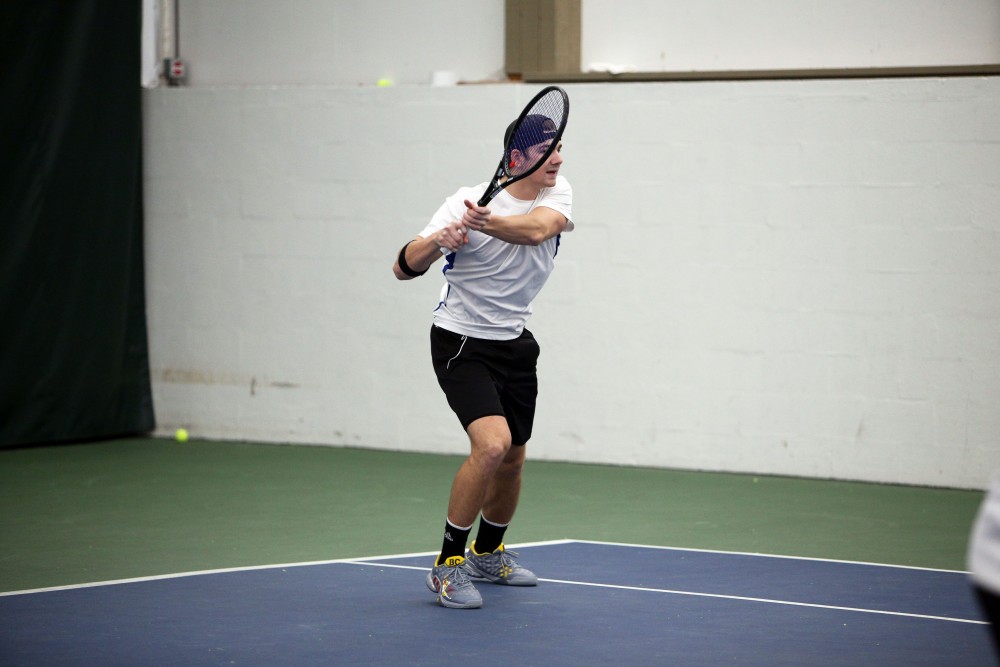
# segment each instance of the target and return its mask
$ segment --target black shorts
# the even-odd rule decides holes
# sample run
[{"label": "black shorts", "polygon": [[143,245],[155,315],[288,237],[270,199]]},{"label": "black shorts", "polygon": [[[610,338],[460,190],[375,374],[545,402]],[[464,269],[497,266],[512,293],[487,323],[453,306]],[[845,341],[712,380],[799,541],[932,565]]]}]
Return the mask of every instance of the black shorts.
[{"label": "black shorts", "polygon": [[1000,658],[1000,596],[994,592],[974,584],[974,589],[981,609],[986,618],[990,623],[994,650]]},{"label": "black shorts", "polygon": [[479,339],[454,333],[433,325],[430,336],[433,367],[450,406],[466,429],[474,421],[482,417],[499,415],[506,418],[511,433],[513,445],[525,445],[531,436],[537,393],[536,364],[540,349],[532,334],[526,328],[517,339],[505,341]]}]

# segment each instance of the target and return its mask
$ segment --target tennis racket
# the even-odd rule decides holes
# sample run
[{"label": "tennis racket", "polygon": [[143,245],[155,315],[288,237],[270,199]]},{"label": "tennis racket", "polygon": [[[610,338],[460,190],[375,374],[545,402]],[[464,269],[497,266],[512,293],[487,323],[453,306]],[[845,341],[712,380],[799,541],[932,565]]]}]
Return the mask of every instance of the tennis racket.
[{"label": "tennis racket", "polygon": [[[567,93],[559,86],[549,86],[540,91],[526,106],[515,121],[509,126],[504,139],[504,153],[491,180],[477,205],[485,206],[504,189],[532,174],[547,161],[558,146],[568,121],[569,101]],[[451,252],[442,246],[441,251],[445,255]]]},{"label": "tennis racket", "polygon": [[549,158],[558,145],[567,124],[569,111],[569,99],[565,91],[557,86],[549,86],[542,90],[531,100],[505,134],[504,152],[494,175],[482,197],[478,201],[478,206],[484,206],[505,188],[531,175]]}]

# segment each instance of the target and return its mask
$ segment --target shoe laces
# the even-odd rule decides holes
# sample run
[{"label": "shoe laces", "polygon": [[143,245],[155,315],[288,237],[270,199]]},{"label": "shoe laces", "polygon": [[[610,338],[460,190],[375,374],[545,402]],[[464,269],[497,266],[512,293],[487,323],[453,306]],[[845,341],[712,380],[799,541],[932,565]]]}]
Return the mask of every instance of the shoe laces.
[{"label": "shoe laces", "polygon": [[498,555],[496,551],[494,554],[499,556],[500,566],[513,568],[518,565],[516,559],[519,555],[517,552],[508,550],[501,545]]},{"label": "shoe laces", "polygon": [[469,583],[468,566],[464,560],[461,564],[448,568],[447,574],[443,578],[448,580],[457,586],[462,586]]},{"label": "shoe laces", "polygon": [[506,549],[503,551],[503,555],[512,562],[515,561],[518,556],[518,552],[507,550]]}]

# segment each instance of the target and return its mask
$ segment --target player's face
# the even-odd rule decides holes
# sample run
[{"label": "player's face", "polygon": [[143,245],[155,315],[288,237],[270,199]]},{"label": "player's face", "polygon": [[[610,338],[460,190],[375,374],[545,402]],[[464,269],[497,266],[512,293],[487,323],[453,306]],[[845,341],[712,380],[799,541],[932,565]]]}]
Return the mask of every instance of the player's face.
[{"label": "player's face", "polygon": [[[560,142],[545,162],[527,180],[537,187],[553,187],[556,183],[556,179],[563,160],[561,155],[562,143]],[[530,147],[525,151],[526,164],[533,165],[541,158],[549,147],[552,142],[544,142]]]}]

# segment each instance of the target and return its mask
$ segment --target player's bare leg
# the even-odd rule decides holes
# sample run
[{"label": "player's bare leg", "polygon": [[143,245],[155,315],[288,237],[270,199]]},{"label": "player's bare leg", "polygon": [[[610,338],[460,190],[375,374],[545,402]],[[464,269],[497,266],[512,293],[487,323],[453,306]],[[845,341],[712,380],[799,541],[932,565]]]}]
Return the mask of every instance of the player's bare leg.
[{"label": "player's bare leg", "polygon": [[[466,554],[465,562],[469,576],[476,580],[515,586],[535,586],[538,580],[535,574],[517,562],[517,553],[506,550],[502,543],[502,537],[517,508],[525,453],[525,446],[511,446],[511,436],[505,419],[501,417],[488,417],[473,422],[468,431],[473,443],[473,452],[456,475],[449,512],[450,522],[454,525],[456,515],[469,527],[481,508],[482,512],[479,534]],[[494,540],[481,552],[476,543],[488,543],[490,538]]]},{"label": "player's bare leg", "polygon": [[526,451],[525,446],[511,446],[502,462],[495,472],[487,490],[482,509],[482,513],[489,521],[504,525],[509,524],[515,513],[518,503],[521,486],[522,474]]},{"label": "player's bare leg", "polygon": [[[511,446],[511,435],[505,418],[501,416],[487,416],[474,421],[467,429],[471,445],[471,454],[458,470],[453,482],[448,509],[448,520],[455,526],[472,526],[485,502],[501,468],[505,468],[509,474],[510,466],[507,461]],[[516,485],[518,490],[520,486],[520,467],[518,464]],[[518,496],[515,492],[513,502],[515,508]],[[504,495],[509,499],[509,492]],[[515,449],[523,450],[523,446]]]}]

